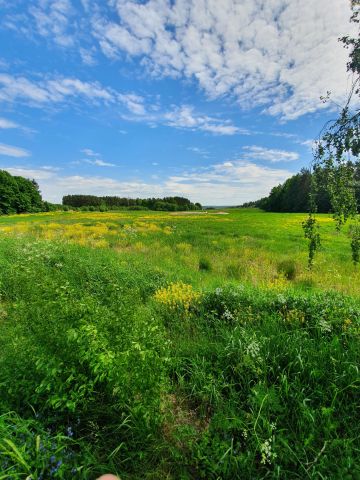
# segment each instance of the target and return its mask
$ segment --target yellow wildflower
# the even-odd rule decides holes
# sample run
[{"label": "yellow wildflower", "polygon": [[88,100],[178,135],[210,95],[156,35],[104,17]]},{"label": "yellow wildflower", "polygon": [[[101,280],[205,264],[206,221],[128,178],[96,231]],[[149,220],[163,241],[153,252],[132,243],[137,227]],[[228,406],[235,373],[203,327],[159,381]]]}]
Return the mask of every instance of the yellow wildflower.
[{"label": "yellow wildflower", "polygon": [[154,296],[155,300],[159,303],[165,306],[171,310],[179,310],[185,312],[185,314],[188,314],[191,308],[197,304],[200,298],[200,293],[193,290],[192,286],[188,284],[181,282],[171,283],[167,287],[161,288],[157,290]]}]

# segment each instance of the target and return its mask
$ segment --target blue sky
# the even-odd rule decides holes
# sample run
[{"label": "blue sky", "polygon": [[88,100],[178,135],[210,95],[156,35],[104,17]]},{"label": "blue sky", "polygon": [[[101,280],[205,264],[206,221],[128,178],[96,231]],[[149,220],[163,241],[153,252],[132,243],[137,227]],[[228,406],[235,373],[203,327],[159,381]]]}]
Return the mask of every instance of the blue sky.
[{"label": "blue sky", "polygon": [[[267,195],[272,187],[311,163],[311,145],[326,121],[335,117],[348,92],[351,80],[346,72],[347,53],[336,38],[353,31],[348,0],[116,0],[0,0],[0,168],[37,180],[46,201],[60,202],[63,195],[74,193],[136,197],[183,195],[207,205],[235,205]],[[325,104],[319,98],[331,90],[331,101]]]}]

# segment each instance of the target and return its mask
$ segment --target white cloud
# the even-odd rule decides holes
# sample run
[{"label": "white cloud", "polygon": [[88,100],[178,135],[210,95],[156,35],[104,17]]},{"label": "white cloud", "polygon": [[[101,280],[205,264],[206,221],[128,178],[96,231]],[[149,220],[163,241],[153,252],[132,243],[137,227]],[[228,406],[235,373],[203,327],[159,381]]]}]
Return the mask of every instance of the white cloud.
[{"label": "white cloud", "polygon": [[130,113],[122,115],[122,118],[129,121],[146,122],[150,126],[163,125],[180,129],[186,130],[207,132],[216,135],[250,135],[250,131],[246,129],[235,126],[230,120],[224,120],[206,115],[196,112],[193,106],[189,105],[181,105],[179,106],[173,105],[168,109],[163,109],[157,104],[146,104],[146,100],[142,97],[132,94],[126,95],[119,95],[120,100],[122,101]]},{"label": "white cloud", "polygon": [[[55,176],[53,171],[42,168],[28,168],[19,166],[15,167],[9,167],[5,166],[0,168],[5,170],[11,174],[17,176],[22,176],[26,178],[33,179],[39,182],[43,182],[50,193],[51,191],[51,181]],[[50,183],[47,182],[50,181]]]},{"label": "white cloud", "polygon": [[65,102],[68,98],[81,98],[92,103],[103,102],[111,102],[115,101],[114,93],[111,90],[101,86],[98,82],[85,82],[75,78],[56,77],[51,79],[36,80],[30,80],[24,77],[5,74],[0,74],[0,101],[4,101],[12,103],[18,101],[29,103],[34,106],[39,106],[46,104]]},{"label": "white cloud", "polygon": [[144,105],[145,99],[142,97],[138,95],[132,94],[119,94],[118,96],[119,100],[123,103],[130,112],[136,115],[143,115],[141,116],[147,115],[147,113]]},{"label": "white cloud", "polygon": [[[88,66],[92,66],[96,64],[96,60],[95,55],[97,50],[93,44],[93,38],[89,33],[91,19],[84,15],[84,11],[90,14],[90,2],[86,0],[82,0],[83,10],[80,11],[76,9],[76,3],[71,0],[33,0],[29,2],[6,2],[7,14],[3,14],[2,27],[13,31],[27,39],[34,40],[40,35],[42,41],[52,42],[58,47],[65,49],[71,49],[78,54],[84,64]],[[18,3],[24,3],[21,7]]]},{"label": "white cloud", "polygon": [[55,172],[60,171],[61,169],[60,167],[56,167],[47,165],[43,165],[45,166],[39,167],[43,170]]},{"label": "white cloud", "polygon": [[197,147],[188,147],[187,150],[192,152],[202,157],[203,158],[210,158],[209,152],[207,150]]},{"label": "white cloud", "polygon": [[241,0],[150,0],[145,3],[132,0],[113,0],[119,17],[117,21],[104,13],[93,22],[94,33],[105,55],[113,58],[122,54],[141,57],[143,64],[155,75],[182,76],[186,78],[194,78],[211,98],[227,95],[235,98],[241,107],[262,106],[267,113],[280,116],[285,119],[292,119],[327,106],[319,102],[319,97],[330,90],[335,101],[342,101],[347,89],[346,63],[348,53],[336,39],[349,32],[356,32],[355,26],[349,24],[350,11],[349,0]]},{"label": "white cloud", "polygon": [[85,148],[80,151],[92,159],[87,158],[82,161],[84,162],[95,166],[104,167],[115,167],[116,165],[112,163],[106,162],[101,159],[101,155],[99,153],[95,152],[91,149],[87,148]]},{"label": "white cloud", "polygon": [[[71,0],[32,0],[27,8],[19,9],[17,2],[6,2],[7,13],[4,17],[3,28],[9,28],[29,38],[40,36],[63,48],[74,50],[86,65],[94,65],[99,48],[110,59],[122,61],[137,58],[144,69],[154,76],[168,76],[195,80],[210,98],[226,97],[237,102],[241,108],[262,107],[264,112],[286,119],[295,119],[304,114],[329,107],[318,100],[330,89],[334,101],[341,104],[349,85],[346,67],[348,53],[337,39],[348,33],[357,35],[356,25],[349,23],[350,11],[348,0],[211,0],[112,0],[105,2],[82,0],[78,11]],[[208,132],[215,129],[214,134],[230,132],[231,127],[222,130],[210,125]]]},{"label": "white cloud", "polygon": [[96,60],[96,51],[95,47],[87,48],[80,47],[79,52],[82,60],[85,65],[92,66],[96,65],[97,61]]},{"label": "white cloud", "polygon": [[299,154],[295,152],[278,149],[271,149],[263,147],[257,146],[246,146],[242,148],[246,151],[245,152],[244,157],[250,159],[268,161],[272,163],[281,162],[288,162],[295,161],[299,159]]},{"label": "white cloud", "polygon": [[0,143],[0,156],[8,156],[17,158],[28,157],[31,155],[30,152],[22,148]]},{"label": "white cloud", "polygon": [[32,19],[34,23],[35,28],[40,35],[44,37],[49,37],[61,47],[69,47],[74,45],[75,41],[73,36],[70,30],[76,26],[76,22],[74,22],[75,12],[69,0],[48,0],[46,1],[39,1],[29,8],[29,20]]},{"label": "white cloud", "polygon": [[91,149],[87,148],[83,148],[85,149],[79,150],[83,153],[88,156],[93,157],[99,157],[100,155],[99,153],[95,152]]},{"label": "white cloud", "polygon": [[201,131],[211,133],[215,135],[249,135],[249,130],[234,126],[230,120],[224,120],[197,113],[193,107],[188,105],[174,106],[168,111],[152,113],[145,112],[143,116],[141,114],[136,117],[140,120],[146,120],[155,124],[160,124],[180,129],[195,131]]},{"label": "white cloud", "polygon": [[19,128],[19,125],[14,122],[7,119],[3,118],[0,117],[0,129],[6,129]]},{"label": "white cloud", "polygon": [[302,145],[306,147],[312,152],[316,145],[316,141],[311,139],[309,139],[304,141],[298,142]]},{"label": "white cloud", "polygon": [[45,169],[6,168],[10,173],[38,180],[44,199],[57,203],[60,202],[63,195],[78,193],[100,195],[115,195],[133,197],[160,197],[174,195],[181,195],[189,197],[193,201],[199,201],[206,205],[234,205],[257,199],[268,194],[272,187],[282,182],[293,173],[287,170],[259,166],[249,161],[228,161],[184,173],[167,177],[162,180],[158,178],[152,178],[156,183],[146,182],[141,180],[131,181],[98,176],[83,176],[79,175],[67,176],[60,175],[58,172]]},{"label": "white cloud", "polygon": [[107,162],[106,162],[100,159],[95,159],[97,160],[85,160],[85,162],[96,166],[103,167],[114,167],[117,165]]},{"label": "white cloud", "polygon": [[126,111],[120,116],[128,121],[145,122],[150,126],[163,125],[181,129],[204,131],[216,135],[234,135],[238,134],[247,135],[251,134],[248,130],[234,125],[228,120],[223,120],[196,112],[193,106],[185,105],[178,106],[172,105],[170,109],[164,109],[156,102],[134,93],[120,93],[97,82],[86,82],[76,78],[70,78],[58,77],[39,80],[30,80],[24,77],[5,74],[0,74],[0,101],[12,103],[21,102],[37,107],[41,107],[45,105],[60,104],[66,103],[70,100],[77,101],[81,100],[92,105],[121,105]]},{"label": "white cloud", "polygon": [[94,33],[99,39],[102,50],[110,57],[116,57],[116,49],[124,50],[133,55],[150,52],[150,42],[147,38],[140,39],[130,34],[128,30],[122,26],[104,21],[96,21],[94,24]]}]

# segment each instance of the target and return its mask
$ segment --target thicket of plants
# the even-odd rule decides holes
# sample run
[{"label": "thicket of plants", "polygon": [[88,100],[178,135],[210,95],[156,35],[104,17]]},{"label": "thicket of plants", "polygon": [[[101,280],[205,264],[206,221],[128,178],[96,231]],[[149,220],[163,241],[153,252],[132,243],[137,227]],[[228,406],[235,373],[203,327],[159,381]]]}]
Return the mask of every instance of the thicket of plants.
[{"label": "thicket of plants", "polygon": [[134,199],[125,197],[111,196],[78,195],[67,195],[63,197],[62,202],[64,206],[79,208],[85,207],[96,209],[114,209],[126,207],[130,209],[144,209],[166,211],[176,211],[201,210],[202,208],[201,203],[193,203],[186,198],[177,196],[173,197],[155,198],[149,198],[145,199],[137,198]]},{"label": "thicket of plants", "polygon": [[31,212],[38,212],[43,210],[43,201],[37,183],[33,180],[29,180],[19,176],[13,176],[6,171],[0,169],[0,214],[22,213]]},{"label": "thicket of plants", "polygon": [[8,238],[0,240],[0,472],[3,479],[91,479],[106,471],[116,472],[124,479],[147,479],[320,478],[353,479],[360,475],[360,427],[358,405],[359,386],[358,361],[360,350],[360,301],[337,294],[262,290],[237,284],[201,292],[162,271],[148,268],[145,264],[120,262],[116,252],[59,243]]}]

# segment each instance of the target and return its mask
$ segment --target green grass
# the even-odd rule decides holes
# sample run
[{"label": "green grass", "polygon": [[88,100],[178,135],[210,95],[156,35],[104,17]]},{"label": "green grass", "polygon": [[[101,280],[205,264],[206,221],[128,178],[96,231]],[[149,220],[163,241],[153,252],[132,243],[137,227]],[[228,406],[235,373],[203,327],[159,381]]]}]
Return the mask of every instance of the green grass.
[{"label": "green grass", "polygon": [[360,310],[358,272],[352,265],[346,234],[335,235],[328,217],[321,216],[325,242],[312,274],[306,270],[306,242],[302,239],[301,222],[304,216],[267,214],[254,210],[230,211],[229,215],[173,216],[164,213],[122,212],[118,214],[64,213],[0,218],[0,283],[0,479],[93,479],[109,470],[124,479],[227,479],[242,478],[305,479],[360,479],[359,399]]},{"label": "green grass", "polygon": [[[147,264],[166,272],[170,272],[201,288],[218,285],[231,280],[249,283],[262,287],[273,284],[283,274],[296,289],[310,287],[339,291],[353,295],[360,295],[359,271],[352,263],[348,226],[339,234],[335,231],[333,219],[326,215],[318,215],[321,226],[322,248],[316,258],[313,271],[310,275],[307,266],[307,242],[304,238],[301,223],[307,216],[303,214],[283,214],[265,213],[254,209],[242,210],[230,209],[227,215],[217,215],[212,212],[207,215],[194,215],[176,216],[161,212],[128,212],[122,211],[117,213],[65,212],[31,215],[22,215],[0,218],[0,232],[11,235],[18,230],[20,235],[30,234],[42,238],[47,230],[47,225],[55,223],[72,234],[74,243],[80,239],[76,235],[79,225],[83,227],[85,237],[91,234],[85,230],[99,224],[108,228],[108,233],[99,232],[98,239],[104,239],[110,248],[116,250],[121,260]],[[291,279],[283,272],[282,266],[289,262],[293,264]],[[51,238],[62,239],[64,233],[55,229]],[[203,261],[211,268],[201,268]]]}]

